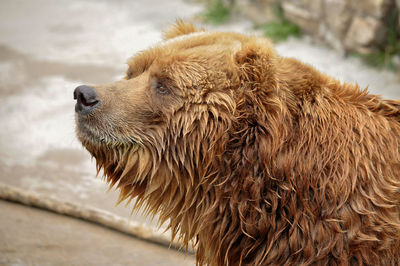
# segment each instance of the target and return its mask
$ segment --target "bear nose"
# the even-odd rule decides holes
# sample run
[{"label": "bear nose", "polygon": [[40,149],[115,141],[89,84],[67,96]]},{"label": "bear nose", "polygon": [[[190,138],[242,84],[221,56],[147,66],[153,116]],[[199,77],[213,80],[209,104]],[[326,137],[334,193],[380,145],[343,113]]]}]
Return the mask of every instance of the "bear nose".
[{"label": "bear nose", "polygon": [[82,85],[77,87],[74,91],[74,99],[78,101],[77,102],[75,106],[75,112],[79,114],[88,114],[98,107],[100,103],[96,92],[94,88],[84,85]]}]

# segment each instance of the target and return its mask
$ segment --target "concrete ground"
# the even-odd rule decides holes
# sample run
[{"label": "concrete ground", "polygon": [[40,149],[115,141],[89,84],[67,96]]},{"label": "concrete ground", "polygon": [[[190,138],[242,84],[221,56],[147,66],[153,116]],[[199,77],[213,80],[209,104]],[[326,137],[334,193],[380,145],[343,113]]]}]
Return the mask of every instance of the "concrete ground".
[{"label": "concrete ground", "polygon": [[[0,146],[0,182],[66,201],[106,210],[120,216],[151,225],[156,224],[140,214],[130,215],[130,207],[116,206],[117,194],[114,190],[107,192],[108,187],[99,177],[95,178],[95,166],[88,153],[82,149],[75,136],[73,90],[77,85],[109,82],[123,77],[126,59],[135,53],[160,41],[161,32],[178,17],[189,19],[202,11],[202,6],[180,0],[119,0],[113,1],[77,0],[63,1],[41,0],[1,0],[0,5]],[[181,255],[149,243],[140,241],[82,222],[9,203],[0,202],[0,264],[15,265],[69,264],[72,259],[76,264],[95,265],[107,264],[111,259],[128,265],[180,265],[193,264],[193,259],[178,261]],[[290,40],[276,46],[280,54],[298,58],[343,81],[357,83],[362,87],[368,86],[371,92],[381,94],[386,98],[400,98],[400,82],[395,73],[380,71],[365,66],[356,58],[344,58],[339,54],[324,47],[313,45],[307,38]],[[251,32],[251,23],[244,21],[237,21],[214,29],[247,32]],[[155,257],[156,253],[166,258],[160,260]],[[141,263],[136,261],[139,256],[143,259]],[[86,256],[80,255],[81,250]]]},{"label": "concrete ground", "polygon": [[137,266],[152,265],[166,266],[189,265],[195,265],[193,256],[144,241],[89,223],[53,213],[8,202],[0,201],[0,208],[2,215],[0,219],[0,265],[89,265],[98,266],[121,265],[133,265]]}]

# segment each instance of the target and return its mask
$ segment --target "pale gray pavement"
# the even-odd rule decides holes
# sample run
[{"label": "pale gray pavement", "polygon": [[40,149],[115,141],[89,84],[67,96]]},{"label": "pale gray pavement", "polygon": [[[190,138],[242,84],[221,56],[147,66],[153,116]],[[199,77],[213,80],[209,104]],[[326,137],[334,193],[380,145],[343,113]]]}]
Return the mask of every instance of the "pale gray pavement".
[{"label": "pale gray pavement", "polygon": [[[143,0],[139,1],[119,0],[113,1],[77,0],[63,1],[41,0],[1,0],[0,6],[0,182],[60,199],[109,211],[132,220],[152,223],[139,214],[130,216],[130,207],[114,206],[117,199],[117,193],[113,191],[107,192],[108,186],[99,178],[95,178],[95,167],[87,152],[83,150],[75,137],[74,126],[74,103],[72,93],[75,87],[81,84],[93,84],[113,81],[123,76],[126,59],[135,53],[160,41],[161,32],[178,17],[190,18],[201,11],[200,5],[186,3],[181,0]],[[46,245],[34,231],[38,230],[46,235],[46,239],[56,242],[65,251],[78,252],[56,237],[52,239],[52,233],[37,229],[39,225],[21,215],[46,216],[43,221],[65,222],[68,226],[57,228],[61,232],[71,232],[68,241],[80,243],[82,235],[105,229],[86,229],[93,227],[41,212],[27,210],[0,202],[0,234],[8,233],[6,237],[0,235],[0,239],[7,239],[7,248],[0,249],[0,257],[13,258],[18,265],[30,265],[30,257],[26,257],[20,250],[39,252],[42,264],[57,262],[57,258]],[[327,48],[313,45],[305,39],[293,39],[276,46],[280,54],[298,58],[341,80],[359,84],[362,88],[369,85],[370,90],[387,98],[400,98],[400,82],[395,73],[380,71],[364,66],[355,58],[343,58],[337,53]],[[97,245],[101,257],[107,262],[106,255],[129,260],[130,253],[123,249],[108,253],[101,251],[103,240],[93,240],[91,245]],[[251,22],[237,21],[215,29],[245,32],[251,32]],[[145,261],[152,252],[143,252],[141,241],[131,240],[132,260],[136,254],[142,254]],[[81,263],[98,265],[96,253],[92,249]],[[158,247],[145,243],[143,247],[156,250]],[[79,235],[74,233],[75,227],[82,227]],[[13,265],[8,261],[0,260],[0,264]],[[18,223],[14,218],[19,216],[24,222]],[[152,265],[147,262],[143,264],[133,263],[130,265]],[[60,265],[67,261],[60,257]],[[107,233],[110,238],[121,238]],[[186,261],[174,265],[187,265]],[[33,242],[23,242],[22,237]],[[165,255],[166,264],[170,258]],[[193,264],[193,257],[188,260]]]},{"label": "pale gray pavement", "polygon": [[97,266],[130,265],[139,266],[156,265],[161,266],[194,265],[193,257],[189,255],[141,240],[89,223],[53,213],[8,202],[0,201],[0,209],[2,214],[8,214],[0,218],[0,265],[79,265],[86,266],[90,265]]}]

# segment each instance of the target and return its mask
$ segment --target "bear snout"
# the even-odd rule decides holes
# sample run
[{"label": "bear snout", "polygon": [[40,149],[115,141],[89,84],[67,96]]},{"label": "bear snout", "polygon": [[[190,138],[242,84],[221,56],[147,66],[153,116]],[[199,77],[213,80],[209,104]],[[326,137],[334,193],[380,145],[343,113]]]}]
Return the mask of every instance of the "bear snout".
[{"label": "bear snout", "polygon": [[75,106],[75,112],[80,115],[86,115],[90,113],[100,105],[100,101],[97,94],[95,89],[92,87],[86,85],[82,85],[77,87],[74,91],[74,99],[78,101],[77,102]]}]

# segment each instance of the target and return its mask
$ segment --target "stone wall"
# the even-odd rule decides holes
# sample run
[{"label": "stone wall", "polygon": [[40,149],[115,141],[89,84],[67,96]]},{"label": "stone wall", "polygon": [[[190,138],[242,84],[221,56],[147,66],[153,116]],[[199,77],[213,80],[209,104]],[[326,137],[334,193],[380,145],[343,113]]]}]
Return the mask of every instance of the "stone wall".
[{"label": "stone wall", "polygon": [[386,40],[388,24],[390,18],[395,10],[395,0],[282,0],[282,7],[286,18],[291,21],[299,25],[303,31],[322,39],[338,50],[354,50],[360,52],[368,52],[384,44]]},{"label": "stone wall", "polygon": [[278,7],[280,0],[235,0],[234,2],[235,8],[238,12],[254,21],[257,24],[261,24],[276,20],[278,19],[276,9]]},{"label": "stone wall", "polygon": [[[400,7],[400,0],[235,0],[235,5],[238,11],[258,23],[267,22],[276,18],[276,6],[280,5],[283,10],[283,14],[286,19],[296,24],[306,33],[312,36],[316,39],[323,40],[331,46],[340,51],[355,51],[363,53],[371,51],[385,44],[387,34],[388,24],[395,11],[399,13]],[[398,29],[400,29],[400,20],[399,18]]]}]

